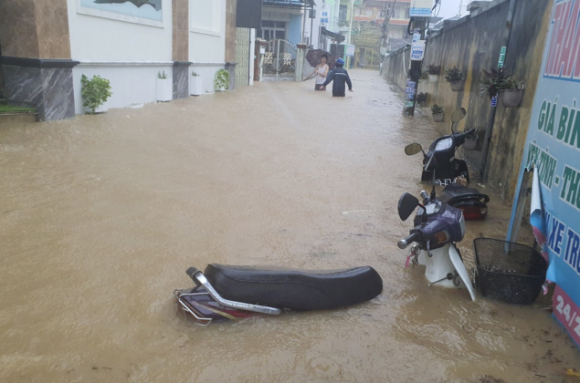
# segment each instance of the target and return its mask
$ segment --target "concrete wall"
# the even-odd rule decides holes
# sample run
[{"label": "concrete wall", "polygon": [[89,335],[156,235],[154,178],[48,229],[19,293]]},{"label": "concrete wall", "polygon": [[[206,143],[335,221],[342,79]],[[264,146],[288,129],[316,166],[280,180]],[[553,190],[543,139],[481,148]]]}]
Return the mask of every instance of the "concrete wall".
[{"label": "concrete wall", "polygon": [[79,65],[73,68],[73,79],[75,106],[75,112],[79,114],[84,113],[81,94],[81,78],[83,74],[88,76],[99,75],[110,80],[113,96],[103,105],[108,108],[119,108],[134,104],[157,102],[156,81],[159,71],[165,71],[168,77],[172,77],[173,65],[173,47],[172,0],[162,0],[162,21],[145,20],[131,16],[112,15],[96,10],[85,11],[78,0],[68,0],[68,19],[70,30],[70,49],[73,60],[80,61]]},{"label": "concrete wall", "polygon": [[[440,134],[449,134],[451,112],[457,108],[466,107],[468,115],[458,128],[476,128],[479,137],[477,150],[465,152],[465,157],[479,173],[482,163],[482,147],[492,110],[488,96],[480,94],[480,83],[483,69],[497,68],[499,54],[503,41],[507,37],[506,20],[509,4],[509,0],[495,0],[491,6],[444,27],[442,33],[432,36],[428,44],[424,64],[424,70],[428,64],[442,65],[442,72],[437,83],[431,83],[424,79],[419,82],[419,92],[428,92],[430,96],[428,102],[429,107],[435,103],[445,108],[445,122],[436,124]],[[534,86],[538,78],[544,45],[549,23],[549,13],[553,0],[522,0],[518,1],[505,63],[506,73],[525,84],[526,90],[520,108],[505,108],[498,103],[492,133],[488,161],[485,171],[485,178],[488,185],[500,192],[506,202],[510,202],[514,193],[525,139],[530,119],[535,90]],[[407,75],[403,71],[403,60],[408,67],[409,50],[403,50],[386,57],[382,73],[404,90]],[[464,92],[452,92],[443,75],[445,70],[456,65],[465,73]],[[479,179],[478,174],[474,174],[474,179]],[[430,113],[425,107],[424,113]]]},{"label": "concrete wall", "polygon": [[143,61],[172,61],[172,0],[163,0],[163,22],[158,22],[151,20],[150,22],[127,16],[123,20],[108,18],[103,11],[99,17],[99,12],[93,11],[92,15],[81,13],[83,8],[79,6],[78,0],[68,0],[68,16],[70,31],[70,43],[72,58],[78,60]]},{"label": "concrete wall", "polygon": [[[226,59],[225,53],[226,29],[226,0],[189,0],[190,23],[189,54],[189,59],[193,64],[189,69],[189,77],[193,71],[202,76],[203,86],[206,92],[210,93],[214,93],[214,84],[215,74],[219,69],[223,69]],[[211,5],[212,19],[208,20],[204,16],[206,8],[200,8]],[[235,62],[235,50],[234,52],[234,60]]]},{"label": "concrete wall", "polygon": [[287,41],[295,45],[302,42],[302,35],[301,33],[303,20],[301,15],[292,15],[289,22],[288,26]]}]

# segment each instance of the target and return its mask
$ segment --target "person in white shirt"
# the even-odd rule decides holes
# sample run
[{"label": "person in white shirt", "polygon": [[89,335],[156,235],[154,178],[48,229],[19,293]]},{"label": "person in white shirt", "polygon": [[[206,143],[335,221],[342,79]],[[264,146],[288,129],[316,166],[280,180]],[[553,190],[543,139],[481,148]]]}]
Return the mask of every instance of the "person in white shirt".
[{"label": "person in white shirt", "polygon": [[325,54],[321,58],[321,63],[317,65],[313,72],[306,78],[308,78],[315,74],[316,74],[315,90],[319,91],[323,91],[326,89],[322,85],[325,81],[329,71],[329,67],[327,63],[328,58]]}]

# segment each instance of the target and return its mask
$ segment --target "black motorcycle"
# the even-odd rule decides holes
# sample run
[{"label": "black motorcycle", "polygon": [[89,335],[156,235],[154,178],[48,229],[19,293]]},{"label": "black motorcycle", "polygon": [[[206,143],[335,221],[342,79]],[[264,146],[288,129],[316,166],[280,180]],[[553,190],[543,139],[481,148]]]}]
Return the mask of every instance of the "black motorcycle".
[{"label": "black motorcycle", "polygon": [[463,107],[453,113],[451,118],[452,122],[451,130],[453,134],[440,137],[433,142],[426,153],[420,144],[414,143],[405,146],[406,155],[414,155],[420,152],[424,154],[423,163],[423,170],[421,178],[422,182],[432,182],[436,184],[447,185],[439,195],[439,200],[444,203],[461,209],[466,220],[473,220],[484,219],[487,215],[487,204],[489,200],[489,196],[480,192],[476,189],[464,186],[457,182],[458,178],[462,177],[469,183],[469,171],[465,161],[456,158],[456,150],[465,143],[466,138],[474,136],[475,129],[471,129],[464,132],[454,132],[454,125],[466,116],[466,111]]},{"label": "black motorcycle", "polygon": [[206,325],[213,321],[238,320],[259,314],[268,315],[280,315],[284,309],[299,311],[324,310],[335,309],[356,304],[373,299],[381,293],[383,286],[382,279],[372,267],[358,267],[344,270],[322,271],[311,271],[277,268],[264,268],[245,266],[234,266],[215,264],[209,264],[203,273],[194,267],[189,268],[186,272],[196,285],[192,288],[173,291],[181,309],[194,317],[199,324]]}]

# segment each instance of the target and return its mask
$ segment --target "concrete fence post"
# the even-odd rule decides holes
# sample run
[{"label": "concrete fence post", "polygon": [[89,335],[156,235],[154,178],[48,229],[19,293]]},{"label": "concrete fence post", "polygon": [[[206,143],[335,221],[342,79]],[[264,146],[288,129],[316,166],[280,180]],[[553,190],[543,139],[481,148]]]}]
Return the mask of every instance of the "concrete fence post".
[{"label": "concrete fence post", "polygon": [[298,43],[300,44],[297,44],[297,51],[295,69],[295,81],[303,81],[304,61],[306,54],[307,45],[302,43]]}]

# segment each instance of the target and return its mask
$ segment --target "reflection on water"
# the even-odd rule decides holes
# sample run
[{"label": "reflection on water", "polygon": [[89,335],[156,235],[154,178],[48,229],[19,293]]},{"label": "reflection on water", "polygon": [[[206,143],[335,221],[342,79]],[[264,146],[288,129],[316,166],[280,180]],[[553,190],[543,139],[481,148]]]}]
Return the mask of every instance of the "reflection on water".
[{"label": "reflection on water", "polygon": [[[563,368],[580,365],[578,352],[542,307],[549,305],[546,300],[530,308],[507,306],[483,300],[471,303],[466,292],[427,288],[421,269],[404,270],[405,253],[396,248],[396,241],[408,233],[409,223],[399,223],[395,204],[404,191],[419,192],[419,157],[405,158],[402,147],[411,140],[427,145],[435,135],[427,119],[402,119],[400,100],[374,72],[353,71],[355,94],[340,100],[312,91],[310,83],[264,83],[238,91],[131,109],[112,110],[101,116],[80,116],[71,121],[0,127],[0,237],[2,245],[0,265],[0,382],[110,381],[153,382],[220,381],[322,382],[331,381],[422,382],[473,381],[487,373],[510,381],[549,381],[561,380]],[[286,314],[277,318],[257,318],[201,328],[177,311],[171,292],[192,284],[184,272],[188,266],[204,267],[207,263],[264,264],[313,269],[332,269],[369,264],[384,277],[384,293],[369,303],[330,312]],[[486,223],[468,223],[470,239],[481,234],[502,237],[509,209],[494,206]],[[461,244],[466,259],[473,259],[469,239]]]}]

